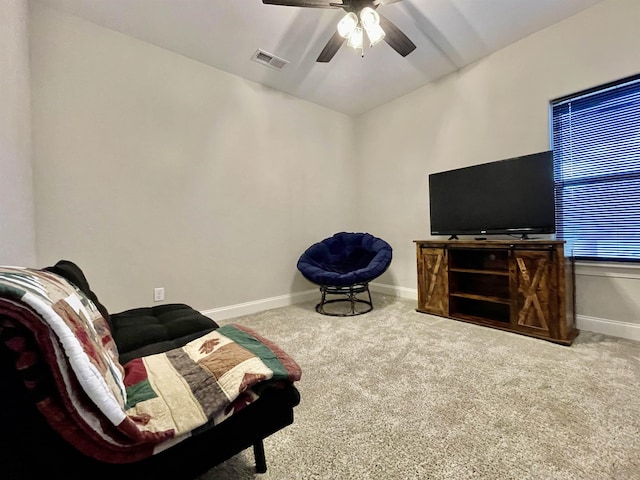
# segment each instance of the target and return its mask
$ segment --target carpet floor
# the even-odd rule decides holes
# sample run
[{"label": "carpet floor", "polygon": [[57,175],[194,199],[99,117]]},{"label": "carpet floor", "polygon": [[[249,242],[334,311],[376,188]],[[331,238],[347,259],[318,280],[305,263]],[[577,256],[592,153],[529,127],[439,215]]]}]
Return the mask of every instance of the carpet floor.
[{"label": "carpet floor", "polygon": [[569,480],[640,479],[640,343],[586,332],[582,332],[570,348],[514,334],[418,313],[415,302],[377,294],[372,313],[350,318],[329,317],[317,314],[311,302],[240,317],[228,322],[249,326],[279,344],[301,365],[304,374],[298,385],[302,399],[295,411],[295,423],[264,440],[268,471],[264,474],[255,474],[251,448],[208,472],[201,480],[232,479],[288,480],[293,479],[422,479]]}]

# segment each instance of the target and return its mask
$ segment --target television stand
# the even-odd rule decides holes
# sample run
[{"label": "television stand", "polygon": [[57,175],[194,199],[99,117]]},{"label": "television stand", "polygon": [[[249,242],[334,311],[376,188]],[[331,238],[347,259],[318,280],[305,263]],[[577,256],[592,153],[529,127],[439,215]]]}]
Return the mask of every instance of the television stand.
[{"label": "television stand", "polygon": [[548,240],[538,240],[434,241],[415,241],[417,250],[418,296],[418,311],[543,339],[568,346],[578,334],[575,322],[574,266],[573,259],[564,257],[564,241]]},{"label": "television stand", "polygon": [[448,240],[450,241],[453,240],[459,240],[458,236],[454,234],[450,236]]}]

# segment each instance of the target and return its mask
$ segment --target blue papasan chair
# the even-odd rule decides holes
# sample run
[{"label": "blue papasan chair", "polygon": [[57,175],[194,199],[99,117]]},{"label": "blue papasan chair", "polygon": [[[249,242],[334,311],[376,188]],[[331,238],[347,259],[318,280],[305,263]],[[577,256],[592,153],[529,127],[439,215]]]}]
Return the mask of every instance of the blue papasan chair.
[{"label": "blue papasan chair", "polygon": [[[358,233],[340,232],[309,247],[300,257],[297,264],[298,269],[306,279],[320,286],[321,300],[315,308],[318,313],[335,316],[351,316],[366,313],[374,309],[368,284],[386,271],[392,261],[392,248],[387,242],[368,233]],[[347,302],[347,310],[336,310],[328,306],[344,305],[340,302]],[[328,295],[338,296],[338,298],[327,299]],[[366,298],[358,298],[361,293]]]}]

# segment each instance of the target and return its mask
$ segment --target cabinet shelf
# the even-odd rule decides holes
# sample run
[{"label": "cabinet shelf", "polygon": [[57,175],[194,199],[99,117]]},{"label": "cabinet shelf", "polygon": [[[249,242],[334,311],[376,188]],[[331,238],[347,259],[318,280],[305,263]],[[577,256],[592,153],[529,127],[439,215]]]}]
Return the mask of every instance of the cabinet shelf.
[{"label": "cabinet shelf", "polygon": [[544,339],[569,346],[578,333],[575,323],[573,259],[564,258],[564,240],[534,240],[442,241],[416,241],[418,276],[418,311]]},{"label": "cabinet shelf", "polygon": [[504,329],[505,325],[509,324],[509,320],[501,321],[495,318],[491,319],[477,315],[471,315],[467,314],[457,313],[455,320],[461,320],[467,322],[479,324],[488,326],[497,327]]},{"label": "cabinet shelf", "polygon": [[495,296],[479,295],[470,293],[458,292],[453,292],[449,294],[452,297],[466,298],[474,300],[483,301],[494,303],[499,303],[509,305],[511,300],[508,298],[497,297]]},{"label": "cabinet shelf", "polygon": [[510,310],[510,302],[496,297],[491,298],[486,296],[464,294],[462,295],[450,295],[449,300],[449,315],[451,318],[469,320],[475,319],[483,323],[499,322],[501,324],[509,324],[511,319]]},{"label": "cabinet shelf", "polygon": [[471,273],[481,275],[486,275],[509,276],[509,271],[499,270],[484,270],[465,268],[450,268],[449,271],[450,272]]}]

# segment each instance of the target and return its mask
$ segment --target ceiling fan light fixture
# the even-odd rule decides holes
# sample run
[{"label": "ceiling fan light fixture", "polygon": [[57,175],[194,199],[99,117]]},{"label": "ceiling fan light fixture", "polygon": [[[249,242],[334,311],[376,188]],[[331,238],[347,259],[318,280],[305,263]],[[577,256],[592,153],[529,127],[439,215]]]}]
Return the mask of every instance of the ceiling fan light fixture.
[{"label": "ceiling fan light fixture", "polygon": [[373,46],[380,42],[385,37],[385,33],[380,24],[380,16],[372,7],[364,7],[360,13],[360,20],[362,25],[366,32],[370,42],[370,46]]},{"label": "ceiling fan light fixture", "polygon": [[348,38],[347,45],[355,49],[361,49],[363,45],[363,29],[359,27],[356,27],[353,32]]},{"label": "ceiling fan light fixture", "polygon": [[373,46],[380,42],[385,36],[384,30],[378,25],[374,25],[369,27],[364,27],[370,42],[370,46]]},{"label": "ceiling fan light fixture", "polygon": [[379,14],[375,10],[370,7],[364,7],[360,13],[360,19],[362,26],[366,29],[375,25],[379,26],[380,20]]},{"label": "ceiling fan light fixture", "polygon": [[358,18],[355,13],[351,12],[346,15],[338,22],[337,29],[340,35],[345,38],[350,38],[355,31],[358,24]]}]

